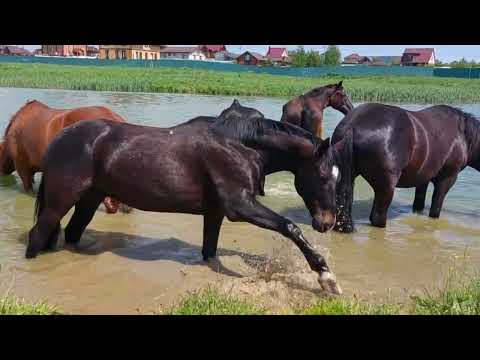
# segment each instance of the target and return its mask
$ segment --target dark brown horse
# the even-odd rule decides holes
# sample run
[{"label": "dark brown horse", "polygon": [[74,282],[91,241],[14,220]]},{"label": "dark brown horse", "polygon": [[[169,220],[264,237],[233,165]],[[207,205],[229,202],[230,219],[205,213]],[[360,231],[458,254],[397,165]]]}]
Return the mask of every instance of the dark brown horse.
[{"label": "dark brown horse", "polygon": [[315,88],[304,94],[291,100],[283,106],[282,122],[288,122],[301,127],[318,137],[323,139],[323,112],[325,108],[330,106],[346,115],[350,111],[354,108],[342,85],[342,80],[337,84],[333,84]]},{"label": "dark brown horse", "polygon": [[392,200],[395,188],[416,188],[413,210],[420,213],[424,208],[428,184],[432,181],[434,188],[429,216],[438,219],[446,195],[457,179],[458,173],[468,166],[480,170],[480,123],[474,116],[452,107],[444,105],[434,106],[418,111],[408,111],[398,107],[373,103],[360,105],[352,111],[339,123],[332,137],[332,142],[341,141],[348,143],[339,154],[338,160],[342,177],[337,188],[337,202],[338,208],[336,230],[347,232],[353,231],[353,224],[351,216],[354,179],[360,174],[373,188],[375,196],[370,216],[371,224],[378,227],[386,227],[387,212]]},{"label": "dark brown horse", "polygon": [[[126,122],[121,116],[107,108],[99,106],[81,107],[73,109],[54,109],[38,101],[34,100],[26,103],[11,119],[4,133],[4,142],[0,144],[0,176],[11,174],[16,170],[23,184],[25,191],[32,191],[35,172],[42,172],[42,159],[48,145],[57,134],[64,128],[82,120],[101,118],[118,122]],[[116,213],[119,207],[125,212],[132,210],[120,204],[115,199],[105,198],[104,203],[108,213]]]},{"label": "dark brown horse", "polygon": [[[96,208],[105,196],[112,196],[135,208],[148,211],[197,214],[204,216],[203,242],[202,256],[206,260],[215,256],[221,224],[225,216],[231,221],[245,221],[280,233],[289,238],[299,247],[313,271],[318,272],[320,285],[327,291],[339,293],[336,281],[325,260],[304,237],[297,225],[259,203],[255,197],[260,193],[261,179],[265,174],[290,169],[295,175],[295,185],[314,219],[315,228],[322,232],[331,229],[335,222],[335,189],[338,172],[333,162],[334,152],[341,150],[342,141],[332,148],[328,141],[324,141],[295,126],[257,117],[221,116],[212,122],[207,118],[198,118],[183,125],[165,129],[97,120],[79,123],[62,131],[50,145],[44,158],[44,173],[37,198],[37,222],[30,232],[26,258],[33,258],[40,251],[54,247],[60,230],[60,219],[75,205],[74,214],[65,229],[65,243],[76,244],[95,213]],[[237,107],[234,112],[242,112]]]}]

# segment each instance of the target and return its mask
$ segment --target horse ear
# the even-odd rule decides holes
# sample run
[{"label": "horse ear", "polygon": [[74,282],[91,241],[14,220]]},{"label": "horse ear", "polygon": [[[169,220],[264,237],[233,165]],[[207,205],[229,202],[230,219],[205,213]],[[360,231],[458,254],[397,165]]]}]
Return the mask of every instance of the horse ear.
[{"label": "horse ear", "polygon": [[343,86],[343,80],[341,80],[336,86],[337,89],[341,89]]},{"label": "horse ear", "polygon": [[240,104],[238,100],[239,99],[234,99],[234,100],[231,106],[233,107],[237,107],[241,105]]}]

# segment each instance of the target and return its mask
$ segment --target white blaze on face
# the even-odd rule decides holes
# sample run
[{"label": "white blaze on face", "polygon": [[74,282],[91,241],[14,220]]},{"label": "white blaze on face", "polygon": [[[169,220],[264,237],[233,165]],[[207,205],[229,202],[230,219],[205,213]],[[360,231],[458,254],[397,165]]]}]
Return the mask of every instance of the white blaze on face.
[{"label": "white blaze on face", "polygon": [[337,166],[334,165],[332,168],[332,174],[336,181],[336,178],[337,180],[339,174],[339,170]]}]

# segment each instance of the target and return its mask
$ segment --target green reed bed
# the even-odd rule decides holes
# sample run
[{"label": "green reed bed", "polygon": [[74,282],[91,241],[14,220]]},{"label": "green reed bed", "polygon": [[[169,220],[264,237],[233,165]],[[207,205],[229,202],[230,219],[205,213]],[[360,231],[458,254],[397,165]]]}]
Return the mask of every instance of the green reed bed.
[{"label": "green reed bed", "polygon": [[0,87],[18,87],[105,91],[185,93],[218,95],[294,97],[314,87],[342,80],[353,101],[362,102],[421,103],[425,104],[444,103],[475,103],[480,101],[480,80],[426,77],[382,76],[359,77],[329,76],[314,78],[282,76],[263,74],[223,72],[178,68],[140,68],[113,66],[109,67],[97,66],[73,66],[63,65],[2,63],[0,67]]}]

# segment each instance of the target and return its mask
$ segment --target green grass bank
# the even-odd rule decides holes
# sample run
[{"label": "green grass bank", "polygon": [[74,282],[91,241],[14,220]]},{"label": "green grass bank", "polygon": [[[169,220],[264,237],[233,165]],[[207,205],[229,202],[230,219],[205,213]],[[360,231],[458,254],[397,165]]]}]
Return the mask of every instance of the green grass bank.
[{"label": "green grass bank", "polygon": [[190,69],[186,68],[148,68],[52,65],[46,64],[31,64],[1,63],[0,68],[0,87],[12,87],[105,91],[138,92],[181,93],[239,96],[267,96],[292,98],[314,87],[336,82],[343,79],[345,88],[354,102],[386,102],[390,103],[449,104],[472,103],[480,102],[480,80],[431,77],[377,76],[368,77],[362,76],[355,77],[331,76],[312,78],[283,76],[263,74],[223,72]]}]

